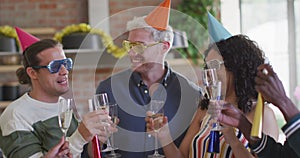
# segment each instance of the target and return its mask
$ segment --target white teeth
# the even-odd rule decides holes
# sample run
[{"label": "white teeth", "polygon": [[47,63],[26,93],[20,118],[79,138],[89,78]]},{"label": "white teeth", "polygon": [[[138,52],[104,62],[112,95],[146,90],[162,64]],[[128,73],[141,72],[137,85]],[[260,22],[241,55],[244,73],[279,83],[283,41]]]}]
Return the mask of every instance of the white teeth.
[{"label": "white teeth", "polygon": [[140,60],[132,60],[132,62],[136,63],[140,62]]},{"label": "white teeth", "polygon": [[135,55],[137,56],[131,56],[131,62],[136,63],[142,62],[143,61],[143,57],[139,55]]},{"label": "white teeth", "polygon": [[62,84],[66,84],[67,83],[67,79],[62,79],[64,80],[59,80],[58,83]]},{"label": "white teeth", "polygon": [[137,63],[142,62],[142,59],[140,58],[135,58],[131,60],[133,61],[131,62]]}]

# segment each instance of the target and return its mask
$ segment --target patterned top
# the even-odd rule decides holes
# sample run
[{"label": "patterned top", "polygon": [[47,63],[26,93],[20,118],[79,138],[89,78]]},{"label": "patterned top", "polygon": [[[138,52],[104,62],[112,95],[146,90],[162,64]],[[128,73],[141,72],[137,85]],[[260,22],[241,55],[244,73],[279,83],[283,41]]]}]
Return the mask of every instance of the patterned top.
[{"label": "patterned top", "polygon": [[[207,152],[208,148],[210,129],[209,123],[210,115],[207,114],[204,118],[199,131],[195,136],[192,141],[190,148],[189,154],[189,158],[235,158],[235,157],[230,146],[230,145],[225,142],[225,139],[222,133],[220,133],[220,153],[216,154],[209,153]],[[242,144],[248,149],[249,149],[248,144],[248,142],[242,133],[237,129],[235,129],[235,131],[236,135]]]}]

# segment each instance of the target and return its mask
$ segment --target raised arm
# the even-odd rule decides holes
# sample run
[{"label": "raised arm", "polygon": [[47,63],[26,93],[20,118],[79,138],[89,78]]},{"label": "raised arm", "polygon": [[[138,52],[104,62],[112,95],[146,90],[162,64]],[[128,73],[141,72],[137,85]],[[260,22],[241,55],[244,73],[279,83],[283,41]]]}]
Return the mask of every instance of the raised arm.
[{"label": "raised arm", "polygon": [[[263,64],[258,67],[257,77],[255,78],[256,86],[255,88],[262,94],[265,100],[272,103],[280,109],[284,116],[286,121],[288,122],[295,116],[299,113],[298,109],[291,100],[287,97],[283,86],[282,83],[275,72],[273,70],[271,66],[267,64]],[[264,75],[263,70],[266,69],[268,73]]]}]

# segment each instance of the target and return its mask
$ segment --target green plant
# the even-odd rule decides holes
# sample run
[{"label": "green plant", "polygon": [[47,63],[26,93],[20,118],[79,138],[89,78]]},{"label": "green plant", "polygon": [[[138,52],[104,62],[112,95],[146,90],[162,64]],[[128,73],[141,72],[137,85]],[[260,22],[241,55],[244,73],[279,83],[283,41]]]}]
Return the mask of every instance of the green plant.
[{"label": "green plant", "polygon": [[111,36],[103,31],[99,29],[93,28],[91,28],[91,26],[85,23],[81,23],[79,24],[74,24],[67,26],[64,28],[59,32],[58,32],[54,35],[54,39],[60,42],[62,42],[62,38],[73,33],[80,32],[95,34],[97,34],[102,38],[102,42],[106,49],[108,53],[111,53],[114,57],[118,58],[122,58],[127,53],[125,48],[120,48],[116,45],[115,45]]},{"label": "green plant", "polygon": [[17,35],[15,29],[13,27],[6,25],[2,26],[0,26],[0,34],[4,35],[2,36],[7,36],[8,37],[17,39]]},{"label": "green plant", "polygon": [[3,25],[5,26],[0,26],[0,35],[6,36],[7,37],[13,38],[16,40],[18,47],[19,45],[19,41],[17,35],[17,34],[14,28],[8,25]]},{"label": "green plant", "polygon": [[[207,12],[209,12],[213,15],[215,16],[219,10],[220,2],[219,0],[182,0],[181,4],[179,4],[177,10],[188,15],[193,18],[188,18],[178,26],[179,31],[180,30],[194,30],[192,31],[186,32],[187,34],[188,39],[190,39],[196,36],[195,38],[197,42],[195,43],[194,41],[194,43],[189,40],[189,47],[187,48],[182,48],[178,49],[178,50],[183,57],[187,58],[191,58],[195,64],[199,65],[198,61],[199,59],[203,59],[202,55],[200,51],[205,49],[208,39],[207,29],[208,23]],[[199,28],[195,29],[193,25],[190,25],[194,20],[198,22],[204,28]],[[176,17],[173,17],[175,18],[169,20],[177,21]]]}]

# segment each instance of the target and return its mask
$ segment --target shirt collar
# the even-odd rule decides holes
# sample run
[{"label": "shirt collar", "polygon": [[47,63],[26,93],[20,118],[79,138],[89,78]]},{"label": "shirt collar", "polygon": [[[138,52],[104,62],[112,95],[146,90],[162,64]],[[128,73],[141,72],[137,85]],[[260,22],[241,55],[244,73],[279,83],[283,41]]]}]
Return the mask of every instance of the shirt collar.
[{"label": "shirt collar", "polygon": [[[160,83],[165,87],[168,85],[168,80],[170,76],[172,71],[167,62],[164,63],[165,68],[167,71],[163,79]],[[138,87],[142,86],[146,85],[145,84],[142,79],[140,74],[136,72],[133,72],[132,74],[132,78]]]}]

